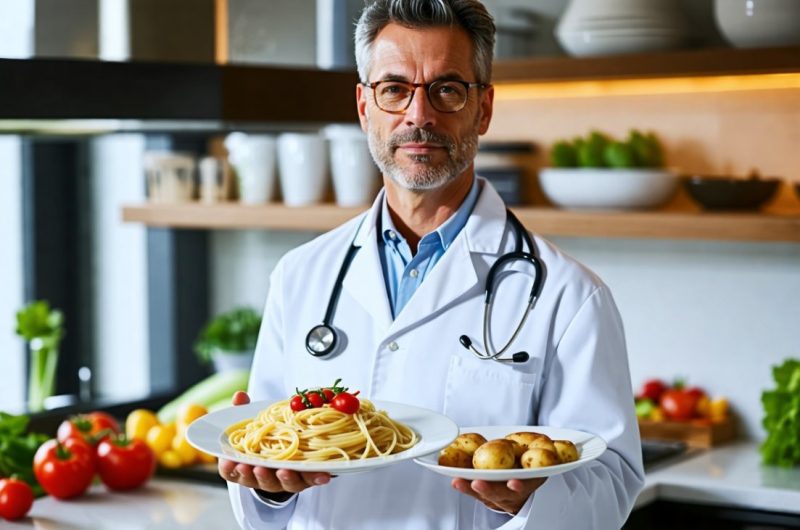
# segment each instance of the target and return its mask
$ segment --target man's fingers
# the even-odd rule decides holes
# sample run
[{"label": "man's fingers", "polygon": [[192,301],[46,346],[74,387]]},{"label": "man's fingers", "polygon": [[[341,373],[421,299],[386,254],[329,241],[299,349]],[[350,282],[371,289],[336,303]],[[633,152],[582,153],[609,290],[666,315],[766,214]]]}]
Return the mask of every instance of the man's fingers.
[{"label": "man's fingers", "polygon": [[250,400],[249,395],[245,392],[241,391],[237,391],[232,397],[232,403],[234,406],[239,405],[249,404]]}]

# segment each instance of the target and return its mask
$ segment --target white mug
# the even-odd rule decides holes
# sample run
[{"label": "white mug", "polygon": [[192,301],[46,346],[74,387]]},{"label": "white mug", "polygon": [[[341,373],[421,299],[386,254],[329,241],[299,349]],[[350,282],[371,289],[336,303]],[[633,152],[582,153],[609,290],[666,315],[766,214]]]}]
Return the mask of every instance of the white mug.
[{"label": "white mug", "polygon": [[278,160],[281,185],[284,203],[288,206],[301,206],[321,202],[325,195],[327,184],[327,153],[324,137],[314,133],[284,133],[278,137]]},{"label": "white mug", "polygon": [[335,196],[337,204],[344,207],[361,206],[372,203],[381,185],[380,173],[372,158],[369,150],[367,138],[359,126],[334,125],[326,128],[326,134],[330,143],[330,150],[331,170]]},{"label": "white mug", "polygon": [[267,135],[247,134],[236,132],[226,136],[225,145],[229,152],[229,160],[235,171],[238,178],[240,202],[250,204],[260,204],[268,202],[274,199],[275,182],[275,162],[276,154],[275,137]]}]

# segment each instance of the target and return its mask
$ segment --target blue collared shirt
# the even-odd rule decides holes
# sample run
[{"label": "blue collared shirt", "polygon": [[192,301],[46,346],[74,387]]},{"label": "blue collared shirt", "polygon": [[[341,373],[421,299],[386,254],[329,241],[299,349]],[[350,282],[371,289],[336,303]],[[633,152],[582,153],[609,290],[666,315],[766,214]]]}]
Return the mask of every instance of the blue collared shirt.
[{"label": "blue collared shirt", "polygon": [[441,258],[465,225],[478,199],[479,187],[474,179],[471,188],[465,199],[454,214],[435,230],[423,236],[419,242],[416,255],[412,255],[410,247],[407,241],[396,228],[391,218],[385,196],[383,200],[381,219],[380,258],[393,318],[400,313],[419,286]]}]

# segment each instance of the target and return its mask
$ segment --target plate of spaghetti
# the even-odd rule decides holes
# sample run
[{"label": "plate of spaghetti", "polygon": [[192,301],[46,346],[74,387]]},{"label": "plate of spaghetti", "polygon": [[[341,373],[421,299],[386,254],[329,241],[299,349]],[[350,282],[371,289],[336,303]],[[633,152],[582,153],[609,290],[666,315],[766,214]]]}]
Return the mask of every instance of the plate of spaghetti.
[{"label": "plate of spaghetti", "polygon": [[[187,440],[198,449],[218,457],[250,465],[301,471],[324,471],[337,474],[365,471],[434,453],[449,445],[458,436],[458,428],[452,420],[431,410],[399,403],[353,398],[358,408],[352,412],[353,400],[340,410],[335,406],[344,402],[337,393],[327,400],[319,389],[320,399],[310,399],[309,391],[299,392],[290,399],[274,402],[263,401],[222,409],[203,416],[191,424],[186,431]],[[303,406],[297,405],[297,395],[301,395]]]}]

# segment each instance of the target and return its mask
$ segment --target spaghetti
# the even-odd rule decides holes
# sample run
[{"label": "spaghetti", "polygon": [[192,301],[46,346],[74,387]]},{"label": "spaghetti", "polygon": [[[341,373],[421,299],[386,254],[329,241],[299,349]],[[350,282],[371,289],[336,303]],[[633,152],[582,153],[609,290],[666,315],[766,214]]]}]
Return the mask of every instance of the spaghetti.
[{"label": "spaghetti", "polygon": [[318,461],[337,461],[385,456],[403,451],[415,445],[419,439],[413,429],[388,417],[387,412],[376,410],[372,402],[361,398],[359,411],[354,414],[343,413],[327,405],[298,411],[292,410],[287,400],[274,403],[253,418],[229,427],[226,432],[232,447],[243,453],[273,460]]}]

